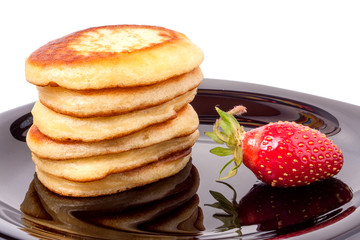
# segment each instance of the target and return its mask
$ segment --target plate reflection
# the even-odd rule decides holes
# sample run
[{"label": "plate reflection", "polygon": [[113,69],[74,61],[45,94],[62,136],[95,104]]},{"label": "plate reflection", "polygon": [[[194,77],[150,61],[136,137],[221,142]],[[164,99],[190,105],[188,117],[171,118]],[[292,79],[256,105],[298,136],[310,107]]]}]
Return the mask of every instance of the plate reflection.
[{"label": "plate reflection", "polygon": [[227,183],[223,182],[218,182],[225,185],[231,189],[233,193],[232,200],[227,199],[221,192],[210,191],[210,193],[216,201],[214,204],[206,204],[206,206],[216,208],[222,211],[213,215],[213,217],[221,221],[223,225],[218,228],[219,231],[226,231],[232,229],[237,229],[238,236],[242,236],[241,228],[245,226],[256,225],[258,232],[274,232],[278,235],[290,234],[294,236],[306,233],[333,223],[351,213],[356,208],[351,207],[344,211],[341,207],[350,201],[353,196],[351,189],[343,182],[335,178],[331,178],[302,187],[282,188],[272,187],[263,183],[255,184],[247,194],[238,202],[235,189]]},{"label": "plate reflection", "polygon": [[64,236],[85,239],[99,238],[106,239],[159,239],[163,237],[167,239],[171,236],[195,236],[204,230],[202,210],[199,206],[199,198],[196,193],[199,186],[199,176],[196,168],[190,162],[182,171],[173,176],[148,185],[112,195],[92,198],[84,198],[64,197],[51,192],[44,187],[35,175],[20,209],[23,213],[22,221],[25,226],[23,230],[34,236],[48,235],[52,239],[64,239]]}]

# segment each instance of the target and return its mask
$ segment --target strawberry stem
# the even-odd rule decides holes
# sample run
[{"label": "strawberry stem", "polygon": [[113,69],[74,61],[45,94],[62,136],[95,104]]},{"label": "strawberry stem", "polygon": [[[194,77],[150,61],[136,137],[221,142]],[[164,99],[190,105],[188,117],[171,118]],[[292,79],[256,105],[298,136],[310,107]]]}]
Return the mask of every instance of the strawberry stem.
[{"label": "strawberry stem", "polygon": [[[221,180],[229,178],[235,175],[242,162],[243,155],[242,148],[242,141],[246,132],[233,115],[239,115],[246,112],[246,108],[242,106],[236,106],[228,112],[223,111],[217,107],[214,107],[218,113],[220,118],[216,120],[213,128],[213,132],[207,132],[204,134],[211,138],[216,142],[221,144],[225,143],[228,148],[217,147],[209,151],[215,155],[222,156],[232,155],[235,157],[228,162],[224,165],[220,171],[219,178]],[[225,177],[221,177],[222,173],[232,162],[234,165]]]}]

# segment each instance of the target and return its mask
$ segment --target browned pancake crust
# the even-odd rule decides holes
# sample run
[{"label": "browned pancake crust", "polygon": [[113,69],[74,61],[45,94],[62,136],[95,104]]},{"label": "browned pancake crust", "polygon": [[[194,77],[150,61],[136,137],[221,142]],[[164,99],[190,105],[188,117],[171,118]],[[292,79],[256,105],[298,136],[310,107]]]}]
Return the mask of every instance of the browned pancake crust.
[{"label": "browned pancake crust", "polygon": [[195,143],[199,134],[198,130],[192,134],[188,136],[173,139],[157,144],[148,147],[132,150],[117,154],[111,154],[91,157],[87,158],[67,159],[57,160],[40,158],[34,154],[32,154],[32,158],[35,164],[40,170],[59,177],[74,181],[92,181],[104,178],[109,174],[122,172],[131,170],[162,159],[192,147]]},{"label": "browned pancake crust", "polygon": [[[75,32],[73,33],[52,41],[41,47],[32,53],[27,60],[30,63],[41,67],[52,66],[67,65],[71,64],[72,65],[102,61],[106,61],[110,62],[115,59],[126,58],[131,53],[146,50],[151,48],[155,48],[168,43],[169,42],[175,42],[184,36],[183,34],[166,28],[154,26],[138,25],[109,25],[111,26],[94,27]],[[98,52],[90,52],[83,56],[69,46],[80,42],[80,38],[85,34],[98,29],[122,29],[129,28],[142,28],[160,31],[161,36],[164,37],[164,41],[160,43],[151,43],[149,46],[138,49],[134,48],[130,48],[121,52],[104,52],[106,51]],[[50,85],[57,86],[56,82]]]},{"label": "browned pancake crust", "polygon": [[[83,197],[91,197],[111,194],[124,191],[151,183],[167,177],[172,176],[181,171],[191,159],[191,153],[184,156],[181,154],[178,156],[171,157],[158,161],[149,164],[126,172],[112,174],[103,179],[89,182],[75,182],[55,177],[49,174],[47,174],[36,168],[36,172],[40,182],[50,190],[56,193],[64,196]],[[136,179],[136,182],[135,182],[130,179]]]},{"label": "browned pancake crust", "polygon": [[160,27],[140,25],[114,25],[90,28],[70,34],[50,42],[36,50],[25,61],[25,75],[28,82],[40,86],[60,86],[65,88],[82,90],[87,89],[98,89],[118,87],[143,86],[160,82],[172,77],[186,73],[198,67],[203,60],[203,52],[183,34],[172,30]]},{"label": "browned pancake crust", "polygon": [[[195,89],[202,83],[203,75],[199,67],[192,71],[178,76],[173,77],[162,82],[145,86],[135,87],[124,87],[84,90],[71,90],[58,87],[37,87],[39,94],[39,100],[43,105],[56,112],[75,117],[83,118],[92,117],[101,117],[114,116],[119,114],[123,114],[159,105]],[[137,101],[131,101],[133,96],[138,96]],[[110,105],[108,97],[113,100]],[[167,88],[170,84],[174,88]],[[150,91],[153,97],[149,96]],[[179,86],[175,90],[175,86]]]},{"label": "browned pancake crust", "polygon": [[61,141],[76,140],[86,142],[93,142],[112,139],[122,137],[136,132],[153,125],[162,123],[177,117],[177,113],[194,99],[197,90],[195,89],[187,93],[161,105],[141,110],[109,117],[83,118],[79,118],[57,113],[44,106],[39,102],[36,102],[32,110],[33,118],[33,122],[39,129],[44,134],[55,140]]},{"label": "browned pancake crust", "polygon": [[189,105],[188,105],[178,112],[178,117],[159,124],[153,125],[142,130],[126,136],[109,140],[87,143],[79,141],[62,142],[53,140],[45,135],[34,125],[29,129],[27,136],[27,144],[31,151],[41,158],[56,159],[65,159],[85,157],[108,154],[113,153],[117,153],[147,146],[174,138],[179,137],[186,136],[196,131],[198,127],[199,121],[198,117],[194,109]]}]

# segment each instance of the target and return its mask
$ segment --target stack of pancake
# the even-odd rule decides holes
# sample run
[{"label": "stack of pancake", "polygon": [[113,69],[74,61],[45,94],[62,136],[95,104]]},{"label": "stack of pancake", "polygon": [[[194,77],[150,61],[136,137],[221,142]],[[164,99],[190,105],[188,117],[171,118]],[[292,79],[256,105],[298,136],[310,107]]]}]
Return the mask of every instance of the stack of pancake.
[{"label": "stack of pancake", "polygon": [[38,179],[49,189],[61,195],[83,197],[111,194],[147,184],[175,174],[185,167],[191,156],[191,149],[198,137],[198,116],[189,103],[195,98],[197,88],[203,78],[199,65],[203,59],[203,52],[183,34],[165,28],[139,25],[115,25],[92,28],[73,33],[48,43],[31,54],[26,61],[26,79],[37,86],[39,98],[32,111],[34,123],[27,135],[27,143],[31,151]]}]

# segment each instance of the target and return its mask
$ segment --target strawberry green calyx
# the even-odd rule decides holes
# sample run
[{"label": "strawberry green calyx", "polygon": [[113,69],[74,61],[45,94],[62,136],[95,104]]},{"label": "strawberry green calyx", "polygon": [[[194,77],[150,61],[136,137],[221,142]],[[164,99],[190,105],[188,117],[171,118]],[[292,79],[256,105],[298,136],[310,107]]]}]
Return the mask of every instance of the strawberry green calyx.
[{"label": "strawberry green calyx", "polygon": [[[242,141],[246,132],[233,115],[239,115],[246,112],[246,108],[242,106],[237,106],[227,112],[223,111],[217,107],[215,108],[221,118],[217,119],[214,125],[213,132],[206,132],[205,135],[209,137],[219,144],[225,144],[227,147],[216,147],[210,150],[211,153],[220,156],[226,156],[233,155],[233,158],[223,166],[221,170],[220,169],[219,179],[223,180],[231,177],[235,175],[242,162],[243,158],[242,145]],[[222,173],[232,162],[234,165],[225,177],[221,177]]]}]

